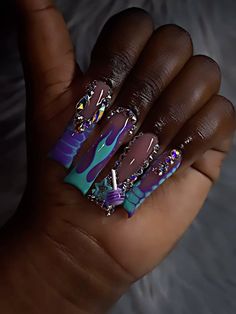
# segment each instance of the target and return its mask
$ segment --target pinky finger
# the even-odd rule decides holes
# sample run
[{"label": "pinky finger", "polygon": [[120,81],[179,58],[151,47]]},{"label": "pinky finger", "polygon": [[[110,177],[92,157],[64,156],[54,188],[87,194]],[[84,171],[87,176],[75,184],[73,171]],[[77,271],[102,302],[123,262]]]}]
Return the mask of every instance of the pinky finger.
[{"label": "pinky finger", "polygon": [[[155,190],[165,181],[177,171],[181,171],[192,165],[195,169],[206,177],[212,182],[216,180],[219,174],[218,167],[214,167],[217,163],[220,164],[224,156],[230,148],[230,143],[235,127],[235,113],[233,105],[225,98],[217,95],[212,98],[203,108],[184,125],[177,135],[172,141],[168,149],[155,160],[147,171],[126,195],[123,205],[129,216],[132,216],[136,210],[151,193]],[[200,158],[206,151],[211,151],[206,158]]]}]

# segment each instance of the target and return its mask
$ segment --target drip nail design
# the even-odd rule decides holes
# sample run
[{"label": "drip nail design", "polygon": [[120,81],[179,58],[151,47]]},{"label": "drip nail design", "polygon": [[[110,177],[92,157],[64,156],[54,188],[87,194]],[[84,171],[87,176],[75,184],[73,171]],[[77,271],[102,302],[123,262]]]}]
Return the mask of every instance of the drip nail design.
[{"label": "drip nail design", "polygon": [[64,133],[53,148],[49,155],[53,159],[63,165],[64,167],[69,168],[71,165],[74,158],[77,154],[81,146],[89,136],[91,132],[96,124],[102,117],[106,109],[110,105],[111,95],[111,90],[109,86],[104,82],[100,81],[93,81],[89,86],[85,94],[79,101],[76,105],[74,117],[70,122]]},{"label": "drip nail design", "polygon": [[[115,207],[123,203],[125,197],[120,197],[125,194],[133,185],[140,175],[149,167],[149,163],[153,160],[154,155],[158,152],[159,148],[158,141],[156,135],[149,133],[139,133],[129,144],[124,150],[117,161],[116,161],[110,174],[101,181],[102,182],[95,183],[88,197],[102,207],[107,213],[109,216],[114,211]],[[117,184],[117,188],[114,188],[114,174],[115,172]],[[119,203],[115,202],[119,197]],[[115,190],[119,189],[119,193]]]},{"label": "drip nail design", "polygon": [[127,211],[129,218],[134,214],[136,210],[149,195],[156,189],[166,180],[176,172],[179,167],[181,163],[182,157],[182,152],[178,149],[174,149],[169,152],[164,153],[153,162],[151,166],[141,178],[140,180],[136,182],[132,188],[126,193],[125,199],[123,205],[124,209]]},{"label": "drip nail design", "polygon": [[133,112],[129,109],[119,108],[112,112],[109,118],[108,123],[100,135],[95,143],[91,147],[88,151],[79,161],[77,167],[72,170],[69,175],[65,178],[65,182],[75,186],[77,188],[85,195],[89,190],[96,178],[105,166],[121,145],[125,137],[126,136],[134,131],[137,119]]}]

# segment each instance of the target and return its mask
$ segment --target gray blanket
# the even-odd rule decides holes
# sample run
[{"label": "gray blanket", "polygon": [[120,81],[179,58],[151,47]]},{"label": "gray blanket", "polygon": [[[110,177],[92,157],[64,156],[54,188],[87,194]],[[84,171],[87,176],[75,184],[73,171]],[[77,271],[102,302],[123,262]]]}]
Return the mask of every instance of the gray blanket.
[{"label": "gray blanket", "polygon": [[[210,194],[204,208],[173,252],[163,263],[150,274],[135,284],[121,299],[110,313],[161,314],[236,314],[236,210],[235,206],[236,200],[236,141],[231,153],[225,163],[220,180]],[[203,53],[211,56],[220,64],[223,74],[222,94],[236,102],[236,64],[235,60],[236,52],[236,2],[232,0],[178,0],[148,0],[144,1],[126,0],[98,0],[94,1],[82,0],[58,0],[57,3],[67,22],[75,45],[77,58],[84,70],[88,66],[90,52],[98,34],[106,19],[113,14],[128,7],[135,6],[144,8],[151,13],[157,26],[166,23],[175,23],[185,28],[191,33],[195,48],[195,53]],[[0,57],[0,201],[0,220],[2,224],[14,212],[24,187],[26,166],[25,155],[24,120],[25,98],[23,77],[17,46],[15,20],[12,11],[12,3],[8,0],[0,4],[0,38],[1,42]]]}]

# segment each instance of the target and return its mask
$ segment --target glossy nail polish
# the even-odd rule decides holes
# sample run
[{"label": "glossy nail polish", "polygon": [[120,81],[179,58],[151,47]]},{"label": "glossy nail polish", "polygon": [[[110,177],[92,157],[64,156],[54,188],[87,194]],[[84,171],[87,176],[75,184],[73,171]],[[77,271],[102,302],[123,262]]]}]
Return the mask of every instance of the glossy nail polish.
[{"label": "glossy nail polish", "polygon": [[79,161],[77,167],[73,169],[69,175],[65,178],[65,182],[73,185],[79,189],[83,194],[86,194],[99,174],[106,165],[110,159],[115,153],[121,145],[125,137],[135,128],[136,118],[132,111],[128,109],[119,108],[112,115],[108,121],[108,123],[105,127],[96,141],[87,152],[82,157]]},{"label": "glossy nail polish", "polygon": [[78,152],[82,145],[88,137],[96,124],[102,117],[106,109],[110,104],[111,94],[111,90],[109,86],[104,82],[100,81],[93,81],[89,86],[86,93],[80,100],[76,105],[74,117],[70,122],[64,133],[53,148],[49,155],[53,159],[63,165],[64,167],[68,168],[70,167],[75,156]]},{"label": "glossy nail polish", "polygon": [[159,148],[158,141],[157,137],[153,134],[149,133],[141,133],[135,137],[124,150],[124,151],[119,158],[115,163],[109,175],[100,182],[96,183],[95,184],[90,193],[89,198],[94,201],[106,210],[108,208],[111,212],[118,204],[117,197],[114,199],[114,195],[118,196],[118,193],[113,193],[114,188],[112,182],[112,178],[111,174],[114,170],[116,174],[118,189],[123,192],[119,194],[121,199],[124,193],[129,189],[148,166],[153,157],[157,152]]},{"label": "glossy nail polish", "polygon": [[172,150],[164,153],[155,160],[150,167],[146,172],[134,185],[126,194],[125,199],[123,205],[124,208],[127,212],[129,217],[131,217],[146,198],[155,190],[166,180],[176,172],[179,167],[181,163],[181,151],[177,149]]}]

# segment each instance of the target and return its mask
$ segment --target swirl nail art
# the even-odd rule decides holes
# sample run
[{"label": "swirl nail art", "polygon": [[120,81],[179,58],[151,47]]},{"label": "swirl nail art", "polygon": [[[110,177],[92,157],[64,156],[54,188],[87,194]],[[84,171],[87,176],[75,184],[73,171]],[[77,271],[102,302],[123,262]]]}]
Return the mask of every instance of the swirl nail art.
[{"label": "swirl nail art", "polygon": [[73,118],[70,122],[63,134],[51,151],[49,155],[50,157],[58,162],[65,167],[68,168],[70,167],[75,156],[76,156],[82,145],[88,137],[96,124],[103,116],[106,109],[110,104],[111,98],[111,90],[109,86],[104,82],[100,81],[93,81],[89,86],[87,90],[85,95],[79,100],[75,107],[75,113]]},{"label": "swirl nail art", "polygon": [[146,172],[141,178],[140,180],[136,182],[132,188],[126,193],[125,198],[123,206],[130,218],[134,214],[137,209],[150,194],[155,190],[166,180],[175,173],[178,168],[180,167],[182,158],[182,152],[178,149],[174,149],[169,152],[164,153],[154,161],[150,167]]},{"label": "swirl nail art", "polygon": [[75,167],[65,179],[65,182],[75,186],[77,188],[85,195],[89,190],[96,178],[105,166],[121,145],[123,141],[126,136],[134,131],[137,118],[131,110],[122,108],[118,108],[118,109],[112,112],[109,118],[108,123],[101,133],[97,140],[78,162],[77,167]]}]

